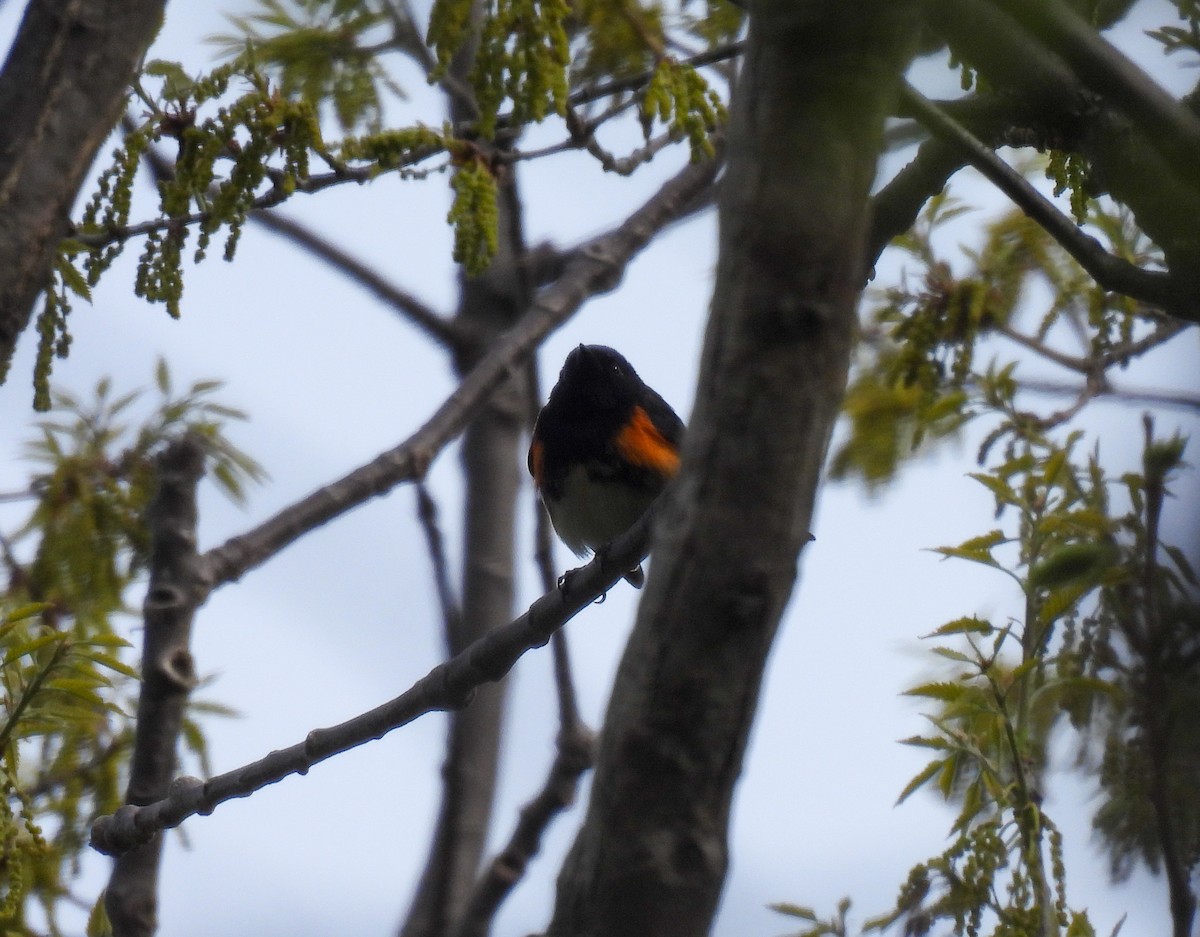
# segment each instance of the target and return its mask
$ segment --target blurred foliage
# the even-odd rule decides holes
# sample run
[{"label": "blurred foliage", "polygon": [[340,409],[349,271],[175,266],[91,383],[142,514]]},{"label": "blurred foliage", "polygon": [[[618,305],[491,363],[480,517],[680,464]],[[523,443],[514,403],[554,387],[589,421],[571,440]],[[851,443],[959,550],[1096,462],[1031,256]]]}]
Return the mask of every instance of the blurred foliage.
[{"label": "blurred foliage", "polygon": [[[895,929],[909,937],[936,933],[1083,937],[1096,931],[1086,912],[1068,902],[1062,835],[1044,808],[1051,756],[1070,738],[1077,748],[1076,766],[1097,784],[1092,819],[1116,879],[1140,866],[1165,874],[1176,934],[1190,932],[1200,843],[1200,593],[1192,566],[1199,543],[1161,544],[1158,532],[1171,481],[1185,469],[1183,438],[1156,439],[1147,415],[1142,470],[1109,478],[1095,444],[1073,422],[1090,401],[1114,392],[1110,376],[1184,331],[1157,312],[1099,287],[1049,235],[1017,211],[983,225],[980,246],[947,252],[944,245],[968,209],[944,192],[929,200],[916,226],[893,242],[908,258],[897,283],[879,290],[866,319],[845,404],[844,430],[832,454],[832,476],[858,479],[877,493],[896,477],[907,460],[939,440],[962,438],[969,423],[981,440],[973,479],[992,495],[997,523],[972,538],[936,552],[997,570],[1015,584],[1021,612],[1002,622],[967,614],[931,631],[939,673],[907,692],[930,707],[927,730],[904,741],[931,756],[900,793],[901,802],[921,789],[935,792],[956,807],[946,851],[914,866],[890,911],[863,922],[860,932]],[[1050,153],[1044,171],[1077,219],[1109,252],[1143,269],[1162,269],[1162,256],[1122,207],[1089,195],[1088,167],[1070,154]],[[804,937],[848,933],[844,904],[832,918],[795,904],[776,909],[807,922]],[[1075,378],[1062,383],[1029,377],[1039,360]],[[1048,391],[1071,401],[1064,407],[1048,407],[1037,395]]]},{"label": "blurred foliage", "polygon": [[[901,926],[906,937],[939,932],[1000,937],[1095,934],[1086,912],[1068,905],[1062,835],[1043,808],[1051,753],[1067,725],[1075,731],[1079,754],[1075,765],[1099,781],[1093,822],[1119,879],[1141,862],[1154,872],[1171,865],[1187,888],[1200,857],[1200,585],[1184,549],[1158,541],[1158,529],[1172,480],[1185,468],[1182,438],[1156,439],[1147,416],[1142,471],[1107,477],[1097,449],[1082,454],[1083,433],[1072,432],[1060,443],[1030,422],[1014,428],[1002,459],[973,476],[993,497],[1000,526],[937,553],[996,569],[1018,588],[1023,613],[1001,624],[971,614],[943,624],[927,636],[945,674],[907,691],[932,706],[928,731],[903,741],[933,755],[899,794],[902,802],[918,790],[932,789],[958,809],[944,853],[914,866],[890,911],[864,922],[864,933]],[[776,909],[812,922],[804,935],[846,934],[844,915],[824,921],[808,908],[783,906]]]},{"label": "blurred foliage", "polygon": [[257,61],[277,76],[280,94],[290,99],[300,99],[316,106],[328,105],[344,132],[363,124],[371,133],[383,130],[385,91],[403,99],[404,92],[378,58],[393,33],[387,27],[392,23],[386,4],[367,4],[353,0],[259,0],[259,8],[249,15],[228,17],[236,32],[211,38],[227,56],[235,59],[250,45]]},{"label": "blurred foliage", "polygon": [[1147,35],[1161,43],[1165,54],[1171,54],[1182,50],[1200,54],[1200,0],[1172,0],[1179,16],[1185,25],[1183,27],[1171,25],[1145,31]]},{"label": "blurred foliage", "polygon": [[[506,169],[478,147],[503,129],[510,140],[526,124],[565,114],[570,92],[612,79],[640,79],[608,96],[617,101],[636,94],[646,135],[656,119],[664,124],[673,140],[687,140],[693,160],[713,156],[709,135],[725,121],[725,102],[698,71],[670,53],[683,37],[712,47],[739,34],[744,14],[723,0],[691,0],[669,15],[660,3],[634,0],[492,0],[485,3],[468,83],[446,73],[455,53],[473,32],[470,0],[436,0],[424,38],[408,4],[399,0],[255,0],[249,12],[229,19],[234,32],[212,38],[230,59],[206,75],[192,76],[176,61],[149,60],[134,86],[134,107],[142,112],[105,168],[72,236],[63,241],[38,320],[39,347],[35,371],[35,409],[48,408],[51,364],[70,350],[68,318],[75,299],[91,300],[91,291],[131,239],[142,238],[134,293],[180,315],[190,232],[196,230],[191,262],[204,260],[213,237],[224,231],[223,256],[231,261],[250,211],[273,208],[299,191],[312,192],[347,182],[365,182],[387,172],[414,179],[452,167],[453,204],[446,218],[455,229],[454,258],[472,276],[485,270],[496,250],[496,177]],[[477,118],[455,128],[437,119],[393,127],[389,104],[405,99],[397,76],[399,55],[414,61],[429,81],[471,98]],[[136,169],[149,157],[156,162],[157,216],[131,224]],[[344,138],[326,141],[328,116]],[[313,175],[313,156],[329,170]],[[158,150],[173,140],[174,158]]]},{"label": "blurred foliage", "polygon": [[[27,498],[33,503],[26,519],[13,534],[0,533],[7,587],[0,597],[0,781],[4,793],[0,816],[0,932],[7,934],[61,933],[57,922],[60,903],[75,901],[70,885],[78,873],[91,822],[122,804],[125,766],[133,738],[131,704],[137,691],[134,653],[120,632],[129,630],[127,598],[145,572],[150,547],[144,514],[155,491],[155,456],[167,440],[189,430],[204,440],[212,477],[224,494],[240,502],[246,483],[262,478],[263,470],[225,436],[223,425],[244,415],[213,399],[221,383],[203,380],[176,394],[166,364],[160,361],[155,376],[157,399],[150,408],[139,391],[114,396],[109,380],[98,383],[92,400],[86,402],[64,392],[52,393],[54,407],[26,448],[34,470]],[[184,731],[184,747],[207,773],[207,745],[195,717],[225,711],[218,704],[193,703]],[[47,927],[33,926],[28,917],[31,903],[37,905]],[[146,416],[136,423],[131,414],[140,409]]]},{"label": "blurred foliage", "polygon": [[[997,359],[1006,343],[1080,374],[1080,404],[1107,391],[1107,375],[1177,334],[1168,319],[1124,296],[1103,290],[1041,227],[1015,209],[986,225],[981,248],[960,250],[968,269],[961,275],[939,249],[941,228],[970,210],[944,192],[930,199],[916,225],[893,243],[912,258],[896,285],[875,291],[876,305],[867,315],[844,405],[848,425],[830,460],[833,479],[857,478],[876,491],[893,478],[905,460],[929,440],[957,438],[962,427],[982,414],[1002,417],[980,448],[981,463],[992,446],[1029,424],[1045,429],[1067,421],[1073,413],[1040,415],[1017,404],[1024,385],[1015,362]],[[1159,265],[1161,256],[1122,207],[1093,201],[1087,205],[1087,222],[1111,253],[1143,268]],[[1041,306],[1035,322],[1022,330],[1020,322]],[[1069,341],[1078,349],[1067,353],[1059,347]],[[994,352],[986,364],[980,364],[981,352]]]}]

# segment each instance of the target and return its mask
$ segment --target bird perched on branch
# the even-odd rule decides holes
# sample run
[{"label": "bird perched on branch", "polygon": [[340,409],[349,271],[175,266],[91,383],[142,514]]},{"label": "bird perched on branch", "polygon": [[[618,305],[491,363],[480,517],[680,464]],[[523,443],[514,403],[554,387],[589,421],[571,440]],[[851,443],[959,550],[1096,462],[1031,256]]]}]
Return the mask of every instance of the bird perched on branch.
[{"label": "bird perched on branch", "polygon": [[[632,526],[642,516],[677,472],[684,424],[668,403],[642,381],[624,356],[607,346],[581,344],[568,355],[557,381],[535,423],[528,458],[529,470],[559,538],[579,556],[601,549]],[[644,582],[641,566],[625,574],[625,578],[638,589]]]}]

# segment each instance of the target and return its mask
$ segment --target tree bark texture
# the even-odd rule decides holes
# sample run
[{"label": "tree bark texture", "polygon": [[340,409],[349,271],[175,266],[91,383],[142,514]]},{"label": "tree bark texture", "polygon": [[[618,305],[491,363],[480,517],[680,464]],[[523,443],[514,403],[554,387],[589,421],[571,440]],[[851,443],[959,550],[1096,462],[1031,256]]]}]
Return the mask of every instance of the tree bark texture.
[{"label": "tree bark texture", "polygon": [[5,379],[18,336],[28,325],[36,297],[48,282],[58,242],[66,234],[71,206],[98,149],[119,118],[135,68],[160,27],[166,0],[31,0],[0,76],[0,239],[0,384]]},{"label": "tree bark texture", "polygon": [[882,129],[916,36],[914,2],[878,0],[847,4],[818,0],[753,3],[745,61],[731,110],[727,171],[720,194],[720,257],[696,404],[684,446],[681,473],[659,518],[651,571],[636,625],[620,666],[605,724],[587,817],[559,877],[557,902],[549,933],[555,937],[697,937],[709,931],[725,877],[730,806],[773,637],[795,580],[798,554],[807,539],[821,466],[845,386],[869,220],[868,196],[882,142]]},{"label": "tree bark texture", "polygon": [[[146,805],[164,798],[177,770],[177,746],[188,698],[197,678],[189,646],[194,611],[205,593],[198,580],[196,487],[203,473],[204,447],[198,438],[188,434],[168,445],[158,459],[159,487],[148,517],[153,542],[148,589],[143,611],[145,623],[141,690],[139,698],[134,751],[126,803]],[[163,836],[159,833],[152,841],[117,858],[106,892],[106,908],[116,937],[148,937],[157,930],[157,886]]]}]

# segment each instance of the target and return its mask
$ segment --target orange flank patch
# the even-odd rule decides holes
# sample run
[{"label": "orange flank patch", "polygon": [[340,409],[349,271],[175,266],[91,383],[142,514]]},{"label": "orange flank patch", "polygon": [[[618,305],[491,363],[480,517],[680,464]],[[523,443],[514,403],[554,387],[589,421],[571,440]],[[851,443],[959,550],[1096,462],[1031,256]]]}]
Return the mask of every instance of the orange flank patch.
[{"label": "orange flank patch", "polygon": [[535,440],[531,443],[528,455],[528,468],[534,480],[536,486],[540,487],[542,483],[543,461],[543,444],[539,441]]},{"label": "orange flank patch", "polygon": [[655,426],[643,408],[637,405],[630,420],[615,440],[617,447],[628,463],[653,470],[667,476],[674,476],[678,470],[680,461],[678,452]]}]

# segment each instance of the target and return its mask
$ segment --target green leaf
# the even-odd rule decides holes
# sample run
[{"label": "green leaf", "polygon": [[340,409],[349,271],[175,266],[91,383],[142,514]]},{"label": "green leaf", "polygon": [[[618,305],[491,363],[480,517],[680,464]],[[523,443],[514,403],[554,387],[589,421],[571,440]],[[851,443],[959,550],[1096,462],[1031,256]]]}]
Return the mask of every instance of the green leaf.
[{"label": "green leaf", "polygon": [[154,376],[156,385],[160,393],[165,397],[169,397],[171,393],[171,382],[169,369],[165,358],[160,356],[156,362]]},{"label": "green leaf", "polygon": [[1042,622],[1048,624],[1057,620],[1069,611],[1087,594],[1095,587],[1089,582],[1080,583],[1076,582],[1050,591],[1038,608],[1040,618]]},{"label": "green leaf", "polygon": [[22,657],[33,654],[42,648],[50,644],[67,640],[64,634],[57,632],[49,632],[9,650],[4,658],[3,666],[7,666]]},{"label": "green leaf", "polygon": [[997,529],[982,535],[969,539],[958,545],[935,548],[933,551],[947,557],[954,557],[964,559],[998,569],[999,563],[991,556],[991,550],[1000,545],[1011,541],[1002,531]]},{"label": "green leaf", "polygon": [[969,473],[969,476],[990,490],[1000,505],[1017,505],[1021,502],[1013,488],[1002,478],[990,474],[978,473]]},{"label": "green leaf", "polygon": [[1030,570],[1028,580],[1031,587],[1047,589],[1055,588],[1082,579],[1093,579],[1115,560],[1115,550],[1110,544],[1103,542],[1083,542],[1065,545],[1052,553]]},{"label": "green leaf", "polygon": [[922,638],[936,637],[957,634],[974,634],[989,635],[994,631],[994,627],[989,621],[980,619],[974,616],[970,616],[954,620],[941,626]]},{"label": "green leaf", "polygon": [[968,690],[963,684],[944,682],[931,682],[906,690],[903,695],[934,699],[949,703],[957,701]]},{"label": "green leaf", "polygon": [[927,736],[913,736],[900,740],[900,744],[931,749],[948,751],[953,750],[957,747],[944,738]]},{"label": "green leaf", "polygon": [[184,100],[190,95],[195,86],[195,82],[185,71],[180,63],[161,59],[155,59],[147,63],[143,71],[147,75],[164,79],[162,94],[164,98],[172,100]]},{"label": "green leaf", "polygon": [[60,257],[56,267],[64,286],[72,292],[91,303],[91,290],[85,277],[78,271],[70,260],[64,257]]},{"label": "green leaf", "polygon": [[775,912],[792,917],[796,917],[813,922],[817,921],[817,916],[813,910],[807,907],[785,902],[768,904],[768,907]]},{"label": "green leaf", "polygon": [[136,669],[114,657],[103,652],[95,651],[91,652],[80,652],[82,656],[108,669],[135,680],[139,679],[140,675]]},{"label": "green leaf", "polygon": [[940,646],[933,648],[933,653],[953,661],[969,664],[975,664],[976,662],[972,657],[950,648]]},{"label": "green leaf", "polygon": [[51,607],[51,603],[41,602],[34,602],[20,605],[15,608],[4,616],[5,623],[15,623],[27,620],[35,617]]},{"label": "green leaf", "polygon": [[899,806],[911,795],[931,780],[943,768],[944,760],[936,760],[931,762],[907,783],[894,804]]},{"label": "green leaf", "polygon": [[107,914],[105,904],[105,892],[101,891],[88,916],[85,932],[86,937],[111,937],[112,931],[112,926]]},{"label": "green leaf", "polygon": [[1192,566],[1184,553],[1179,547],[1171,545],[1163,545],[1163,548],[1170,557],[1183,577],[1190,585],[1195,586],[1198,584],[1197,576]]}]

